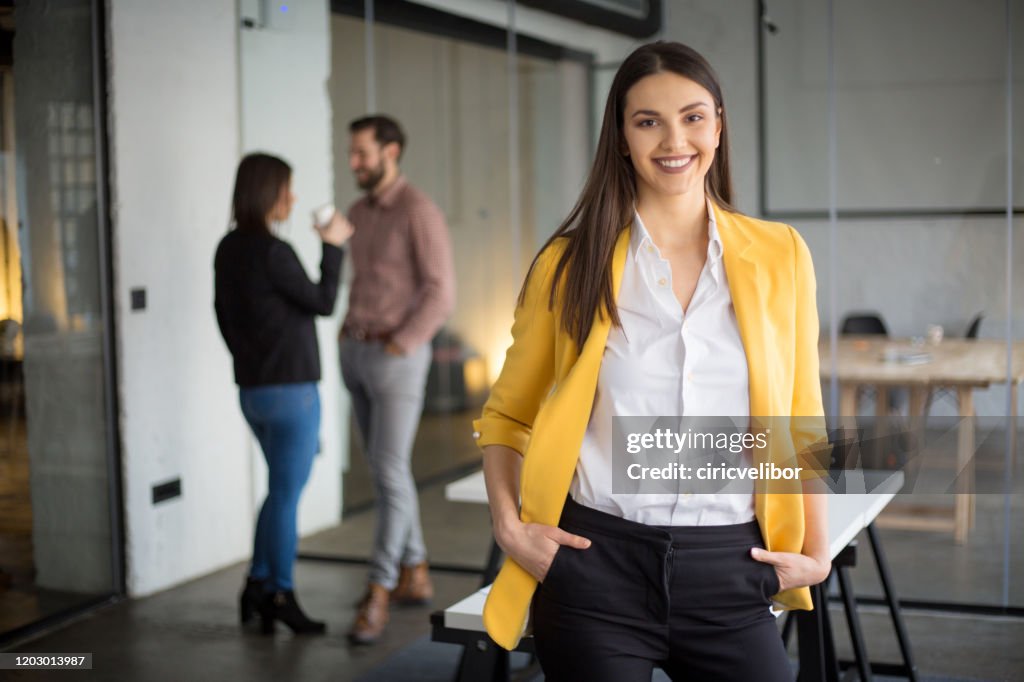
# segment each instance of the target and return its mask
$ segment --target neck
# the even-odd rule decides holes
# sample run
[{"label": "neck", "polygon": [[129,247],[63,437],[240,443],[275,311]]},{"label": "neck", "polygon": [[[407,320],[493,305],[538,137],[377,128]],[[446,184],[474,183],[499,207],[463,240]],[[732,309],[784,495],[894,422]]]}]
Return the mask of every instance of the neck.
[{"label": "neck", "polygon": [[661,248],[673,249],[678,248],[699,247],[708,240],[708,219],[706,196],[703,189],[679,195],[666,195],[641,189],[638,194],[636,208],[652,240]]},{"label": "neck", "polygon": [[397,166],[386,170],[384,176],[378,184],[370,192],[371,196],[375,199],[379,198],[384,193],[393,185],[400,175]]}]

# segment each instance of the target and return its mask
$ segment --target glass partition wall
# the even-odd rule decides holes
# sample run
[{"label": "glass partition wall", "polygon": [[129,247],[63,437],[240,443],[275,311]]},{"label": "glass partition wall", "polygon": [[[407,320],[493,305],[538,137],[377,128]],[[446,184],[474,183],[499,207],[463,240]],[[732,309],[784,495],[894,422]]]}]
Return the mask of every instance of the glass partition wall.
[{"label": "glass partition wall", "polygon": [[[427,8],[410,8],[404,13],[382,5],[374,12],[372,3],[344,3],[345,11],[332,13],[332,58],[330,88],[334,122],[335,196],[339,206],[348,206],[360,196],[348,166],[348,122],[369,113],[385,113],[400,121],[408,138],[401,162],[403,174],[437,203],[446,216],[453,244],[458,296],[454,313],[434,344],[435,354],[418,441],[434,445],[413,461],[418,481],[479,461],[470,425],[499,370],[511,338],[509,333],[516,296],[534,254],[567,214],[581,186],[591,156],[590,57],[534,39],[510,40],[507,30]],[[355,437],[345,478],[344,503],[347,511],[359,510],[372,500],[365,465]]]},{"label": "glass partition wall", "polygon": [[112,335],[106,217],[101,62],[101,7],[89,0],[54,3],[25,1],[0,9],[0,32],[7,36],[8,53],[0,55],[0,225],[2,229],[0,317],[0,624],[0,640],[9,640],[123,591],[113,399]]},{"label": "glass partition wall", "polygon": [[[900,599],[930,607],[1019,613],[1024,604],[1023,482],[1019,474],[1020,380],[1024,378],[1024,247],[1021,243],[1021,199],[1024,195],[1022,104],[1024,13],[1016,2],[950,0],[925,6],[906,2],[831,0],[773,0],[762,4],[771,21],[762,21],[762,213],[796,226],[810,245],[817,268],[824,397],[837,441],[856,439],[859,461],[866,467],[903,469],[908,483],[878,521]],[[855,571],[858,595],[881,595],[873,570]]]}]

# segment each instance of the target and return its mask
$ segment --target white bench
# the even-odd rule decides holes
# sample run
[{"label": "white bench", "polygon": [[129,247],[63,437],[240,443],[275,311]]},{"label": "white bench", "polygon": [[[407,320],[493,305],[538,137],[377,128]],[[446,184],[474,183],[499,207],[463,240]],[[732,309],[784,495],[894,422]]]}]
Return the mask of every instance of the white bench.
[{"label": "white bench", "polygon": [[[860,489],[872,492],[829,495],[828,513],[830,553],[833,559],[833,575],[837,577],[853,644],[858,671],[862,680],[869,680],[872,672],[903,675],[916,680],[909,644],[892,586],[883,550],[873,526],[874,520],[901,488],[904,480],[902,472],[864,472],[860,480],[847,478],[847,490]],[[433,640],[464,644],[466,648],[457,679],[461,682],[473,680],[508,680],[508,654],[486,636],[482,619],[484,603],[500,562],[501,554],[492,538],[491,554],[484,570],[484,587],[442,611],[432,615]],[[861,634],[848,572],[856,559],[856,536],[866,528],[903,656],[903,664],[870,663]],[[839,668],[851,664],[836,659],[828,613],[826,588],[832,575],[825,583],[811,588],[815,610],[795,612],[799,639],[800,681],[838,679]],[[487,497],[482,470],[446,485],[445,496],[450,501],[487,504]],[[532,638],[524,637],[518,650],[532,651]],[[783,636],[788,639],[794,620],[790,619],[785,625]]]}]

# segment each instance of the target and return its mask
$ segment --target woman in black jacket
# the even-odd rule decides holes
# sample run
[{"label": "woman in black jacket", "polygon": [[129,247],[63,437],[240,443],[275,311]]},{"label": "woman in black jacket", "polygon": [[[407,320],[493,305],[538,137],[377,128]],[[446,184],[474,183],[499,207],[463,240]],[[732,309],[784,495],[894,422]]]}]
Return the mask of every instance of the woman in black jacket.
[{"label": "woman in black jacket", "polygon": [[288,219],[295,198],[291,191],[291,168],[283,160],[266,154],[251,154],[242,159],[237,172],[233,197],[233,228],[220,240],[215,259],[215,308],[220,329],[233,358],[242,411],[259,442],[267,462],[269,477],[268,492],[257,521],[252,562],[240,602],[241,621],[245,623],[259,610],[264,633],[272,633],[275,620],[280,620],[297,633],[324,633],[324,623],[307,618],[294,597],[292,573],[297,543],[297,505],[318,448],[320,409],[318,386],[320,365],[314,317],[331,314],[336,300],[344,245],[354,229],[338,211],[328,224],[316,227],[323,244],[320,282],[311,282],[291,246],[273,235],[270,225]]}]

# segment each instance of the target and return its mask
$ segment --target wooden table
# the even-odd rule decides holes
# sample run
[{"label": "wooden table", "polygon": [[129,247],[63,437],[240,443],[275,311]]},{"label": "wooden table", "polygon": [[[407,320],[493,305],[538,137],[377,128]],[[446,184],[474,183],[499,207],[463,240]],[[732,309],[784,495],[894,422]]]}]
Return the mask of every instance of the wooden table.
[{"label": "wooden table", "polygon": [[[857,388],[868,384],[876,388],[876,416],[885,417],[889,389],[906,388],[910,395],[909,409],[910,431],[917,438],[923,433],[925,408],[930,390],[944,387],[955,391],[958,400],[960,421],[958,431],[956,470],[963,491],[956,496],[954,519],[928,523],[927,527],[952,529],[957,543],[965,542],[973,522],[975,501],[974,496],[975,410],[972,390],[1008,382],[1006,341],[991,339],[946,339],[935,345],[926,344],[915,349],[909,339],[896,339],[880,336],[851,336],[839,338],[835,371],[839,384],[839,424],[845,428],[856,429]],[[1013,344],[1010,379],[1011,405],[1011,454],[1015,462],[1016,438],[1017,384],[1024,380],[1024,341]],[[904,364],[886,361],[883,354],[892,349],[909,351],[918,350],[928,353],[931,360],[922,364]],[[824,338],[819,346],[821,378],[829,382],[833,372],[830,341]]]}]

